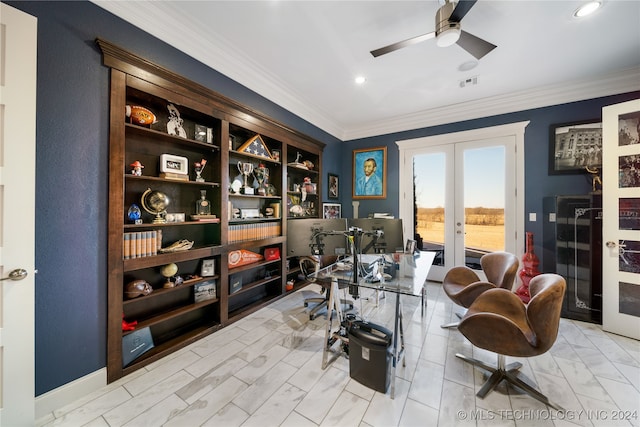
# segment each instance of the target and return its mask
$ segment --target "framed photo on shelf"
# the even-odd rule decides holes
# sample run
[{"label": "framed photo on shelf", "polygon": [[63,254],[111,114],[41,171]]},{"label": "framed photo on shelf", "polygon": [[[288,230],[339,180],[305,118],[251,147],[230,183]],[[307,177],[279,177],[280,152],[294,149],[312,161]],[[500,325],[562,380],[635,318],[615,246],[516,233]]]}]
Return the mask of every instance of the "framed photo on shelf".
[{"label": "framed photo on shelf", "polygon": [[188,159],[185,157],[177,156],[169,154],[162,154],[160,158],[160,171],[163,173],[169,173],[183,175],[188,175]]},{"label": "framed photo on shelf", "polygon": [[593,170],[600,170],[602,166],[602,122],[598,119],[551,125],[550,129],[549,164],[549,175],[588,173],[587,169]]},{"label": "framed photo on shelf", "polygon": [[327,203],[323,203],[323,218],[326,219],[334,219],[341,218],[341,204]]},{"label": "framed photo on shelf", "polygon": [[331,199],[339,199],[339,177],[338,175],[329,173],[328,176],[328,198]]},{"label": "framed photo on shelf", "polygon": [[194,302],[196,303],[216,298],[217,296],[216,280],[209,280],[202,282],[194,284]]},{"label": "framed photo on shelf", "polygon": [[382,199],[386,198],[387,172],[387,151],[386,147],[373,148],[353,150],[353,199]]}]

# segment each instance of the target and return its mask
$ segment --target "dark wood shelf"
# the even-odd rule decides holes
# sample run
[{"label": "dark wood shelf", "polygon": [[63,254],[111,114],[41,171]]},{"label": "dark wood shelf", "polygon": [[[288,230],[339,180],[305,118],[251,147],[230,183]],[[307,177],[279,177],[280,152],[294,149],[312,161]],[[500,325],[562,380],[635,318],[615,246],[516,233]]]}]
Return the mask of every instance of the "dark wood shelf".
[{"label": "dark wood shelf", "polygon": [[128,365],[123,368],[123,376],[133,372],[171,353],[219,330],[222,326],[219,322],[211,321],[207,323],[196,327],[180,336],[162,343],[156,344],[154,348],[143,354]]},{"label": "dark wood shelf", "polygon": [[218,298],[212,299],[179,307],[172,310],[161,313],[149,318],[140,320],[138,319],[132,319],[129,321],[137,320],[138,322],[134,331],[123,331],[122,334],[124,336],[143,328],[152,326],[177,317],[209,305],[220,302]]},{"label": "dark wood shelf", "polygon": [[224,247],[217,245],[200,248],[195,248],[185,251],[161,254],[153,256],[123,260],[123,271],[126,272],[133,271],[145,268],[156,267],[161,265],[209,257],[223,254]]},{"label": "dark wood shelf", "polygon": [[209,221],[203,220],[205,221],[193,221],[175,222],[156,224],[151,223],[135,224],[124,224],[124,229],[154,228],[169,227],[178,226],[201,225],[220,224],[220,220],[216,221]]},{"label": "dark wood shelf", "polygon": [[238,267],[231,269],[229,269],[229,275],[236,274],[240,272],[241,272],[254,269],[259,267],[266,266],[272,264],[277,263],[281,261],[281,259],[277,259],[279,260],[262,261],[256,262]]},{"label": "dark wood shelf", "polygon": [[125,300],[123,302],[123,307],[140,303],[144,304],[147,301],[154,298],[171,293],[187,287],[192,287],[196,284],[209,281],[210,280],[219,280],[221,276],[217,275],[212,276],[202,277],[196,279],[190,280],[172,288],[166,288],[154,289],[152,293],[148,295]]},{"label": "dark wood shelf", "polygon": [[144,176],[146,175],[138,176],[130,174],[124,174],[125,179],[130,180],[135,180],[155,182],[161,182],[174,184],[185,185],[189,185],[202,187],[203,186],[216,187],[220,187],[220,183],[216,182],[200,182],[189,180],[185,180],[173,179],[151,176]]},{"label": "dark wood shelf", "polygon": [[250,195],[234,193],[229,193],[229,197],[237,198],[256,199],[280,199],[283,197],[279,195],[274,195],[270,196],[266,195]]},{"label": "dark wood shelf", "polygon": [[248,284],[243,284],[240,290],[232,294],[229,294],[229,298],[234,298],[232,297],[238,296],[250,290],[255,288],[281,279],[281,276],[273,276],[269,278],[266,278],[252,282]]},{"label": "dark wood shelf", "polygon": [[200,148],[209,149],[212,151],[220,150],[220,147],[216,145],[187,138],[183,138],[178,136],[170,135],[166,133],[145,127],[125,122],[125,128],[127,132],[140,134],[141,135],[150,135],[155,138],[159,138],[172,143],[184,145],[193,147],[196,146]]}]

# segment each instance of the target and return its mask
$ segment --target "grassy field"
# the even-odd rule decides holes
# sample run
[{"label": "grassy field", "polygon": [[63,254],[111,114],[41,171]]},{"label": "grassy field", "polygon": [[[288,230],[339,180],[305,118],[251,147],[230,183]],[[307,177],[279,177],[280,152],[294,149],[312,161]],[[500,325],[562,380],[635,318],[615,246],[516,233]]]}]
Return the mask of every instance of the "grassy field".
[{"label": "grassy field", "polygon": [[[504,250],[504,211],[501,209],[477,208],[467,208],[466,211],[467,224],[465,226],[466,235],[465,246],[490,251]],[[436,208],[432,209],[420,208],[418,211],[418,218],[417,231],[425,242],[435,242],[442,243],[444,240],[444,208]]]}]

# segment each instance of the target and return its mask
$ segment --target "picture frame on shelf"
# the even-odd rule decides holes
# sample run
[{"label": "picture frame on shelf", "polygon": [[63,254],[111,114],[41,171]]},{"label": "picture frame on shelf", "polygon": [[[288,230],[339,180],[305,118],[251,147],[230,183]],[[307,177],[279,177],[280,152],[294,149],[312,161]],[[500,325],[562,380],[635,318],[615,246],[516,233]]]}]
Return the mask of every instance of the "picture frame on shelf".
[{"label": "picture frame on shelf", "polygon": [[416,247],[417,243],[416,240],[410,239],[408,239],[406,243],[405,249],[405,253],[408,254],[412,254],[416,251]]},{"label": "picture frame on shelf", "polygon": [[217,298],[217,288],[216,279],[211,279],[213,280],[208,280],[194,284],[194,302],[196,303],[213,299]]},{"label": "picture frame on shelf", "polygon": [[160,172],[165,173],[183,175],[188,175],[188,159],[185,157],[168,154],[162,154],[160,157]]},{"label": "picture frame on shelf", "polygon": [[387,147],[370,148],[353,150],[353,167],[352,198],[357,199],[382,199],[386,198],[387,174]]},{"label": "picture frame on shelf", "polygon": [[194,135],[194,140],[201,142],[212,143],[213,129],[199,124],[195,124]]},{"label": "picture frame on shelf", "polygon": [[328,176],[328,198],[331,199],[339,199],[339,177],[337,174],[333,174],[329,173]]},{"label": "picture frame on shelf", "polygon": [[549,175],[555,175],[588,173],[587,169],[593,170],[600,170],[602,166],[602,123],[600,119],[587,120],[550,125],[549,150]]},{"label": "picture frame on shelf", "polygon": [[329,203],[323,203],[323,218],[326,219],[337,219],[341,218],[341,204]]}]

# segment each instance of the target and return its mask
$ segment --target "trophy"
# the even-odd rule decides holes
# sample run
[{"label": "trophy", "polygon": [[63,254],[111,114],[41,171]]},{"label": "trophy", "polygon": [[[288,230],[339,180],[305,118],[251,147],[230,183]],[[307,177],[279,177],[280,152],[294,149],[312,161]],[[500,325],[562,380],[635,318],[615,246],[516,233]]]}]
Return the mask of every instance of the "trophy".
[{"label": "trophy", "polygon": [[258,167],[254,169],[254,175],[256,179],[257,183],[257,191],[258,195],[262,195],[263,196],[267,195],[267,190],[269,178],[269,169],[267,168],[261,163]]},{"label": "trophy", "polygon": [[243,162],[238,161],[238,169],[244,176],[244,186],[239,190],[243,194],[254,194],[253,188],[248,186],[248,176],[252,173],[254,168],[253,164],[248,162]]}]

